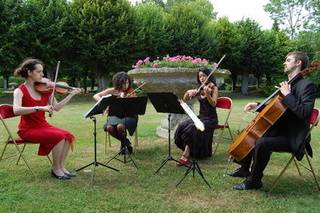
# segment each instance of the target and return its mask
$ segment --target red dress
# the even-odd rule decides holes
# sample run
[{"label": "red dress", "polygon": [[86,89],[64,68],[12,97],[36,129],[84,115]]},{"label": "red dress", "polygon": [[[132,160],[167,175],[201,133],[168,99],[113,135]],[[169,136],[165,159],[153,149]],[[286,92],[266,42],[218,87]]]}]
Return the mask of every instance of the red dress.
[{"label": "red dress", "polygon": [[[53,126],[48,123],[45,118],[45,111],[39,111],[25,115],[21,115],[20,122],[18,128],[18,134],[22,139],[27,141],[36,143],[40,143],[38,154],[43,156],[48,155],[55,145],[59,143],[61,140],[66,139],[70,144],[76,139],[73,135],[67,131]],[[44,94],[41,96],[41,100],[36,100],[32,98],[29,92],[24,84],[21,84],[19,87],[23,94],[22,101],[22,106],[25,107],[44,106],[48,105],[49,98],[51,94]]]}]

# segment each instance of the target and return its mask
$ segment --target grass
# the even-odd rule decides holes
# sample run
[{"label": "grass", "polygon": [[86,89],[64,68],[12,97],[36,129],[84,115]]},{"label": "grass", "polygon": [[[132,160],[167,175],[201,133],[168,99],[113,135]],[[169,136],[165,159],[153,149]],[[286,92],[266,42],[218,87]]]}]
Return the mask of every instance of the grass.
[{"label": "grass", "polygon": [[[228,156],[227,152],[229,141],[225,141],[219,148],[215,159],[198,161],[205,176],[214,189],[210,191],[197,174],[194,179],[190,174],[177,189],[175,185],[185,172],[185,168],[178,168],[171,162],[161,169],[158,175],[153,174],[167,154],[167,140],[156,136],[155,131],[160,121],[166,115],[156,113],[153,107],[149,104],[145,115],[139,118],[139,144],[135,157],[139,170],[135,169],[130,163],[126,165],[113,161],[110,166],[120,169],[119,173],[100,166],[95,169],[95,182],[91,183],[92,172],[90,168],[79,173],[77,177],[69,181],[58,181],[50,176],[50,165],[44,157],[37,156],[37,145],[28,145],[25,155],[37,176],[33,177],[22,162],[15,166],[15,159],[8,159],[0,162],[0,196],[1,212],[231,212],[273,212],[277,211],[304,212],[318,212],[320,195],[315,186],[312,178],[306,171],[302,170],[304,176],[300,177],[292,164],[280,181],[278,186],[271,195],[266,192],[290,156],[282,153],[274,153],[263,178],[264,186],[262,190],[240,192],[232,189],[233,185],[241,181],[243,179],[223,177]],[[75,151],[69,157],[67,167],[71,169],[76,169],[93,161],[93,150],[92,121],[82,118],[85,111],[91,107],[93,103],[89,98],[78,98],[68,105],[60,112],[54,114],[52,118],[48,118],[49,122],[53,124],[71,131],[77,138]],[[105,121],[105,117],[97,115],[98,137],[98,161],[104,163],[119,150],[119,143],[112,139],[112,147],[108,147],[105,155],[103,142],[106,134],[101,129]],[[256,100],[251,98],[242,99],[234,99],[234,105],[230,120],[230,124],[233,130],[241,129],[253,118],[241,111],[246,102]],[[317,127],[313,132],[313,141],[314,153],[313,164],[318,175],[320,159],[319,155],[320,131]],[[19,119],[13,119],[8,122],[11,129],[15,130]],[[172,144],[173,156],[177,159],[182,153]],[[4,130],[1,126],[1,142],[6,138]],[[12,145],[7,154],[15,152]],[[219,113],[219,118],[222,122],[224,113]],[[232,165],[231,170],[237,167]]]}]

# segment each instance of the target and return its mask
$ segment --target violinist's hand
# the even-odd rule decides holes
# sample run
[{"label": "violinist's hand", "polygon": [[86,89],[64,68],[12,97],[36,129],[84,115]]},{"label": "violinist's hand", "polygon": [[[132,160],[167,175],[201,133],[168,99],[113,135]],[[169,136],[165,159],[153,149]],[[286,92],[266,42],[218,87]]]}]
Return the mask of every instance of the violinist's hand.
[{"label": "violinist's hand", "polygon": [[245,108],[244,106],[244,111],[246,111],[246,112],[254,110],[258,105],[258,103],[254,102],[246,104]]},{"label": "violinist's hand", "polygon": [[213,68],[216,69],[218,68],[218,64],[217,63],[213,63]]},{"label": "violinist's hand", "polygon": [[206,97],[207,95],[207,97],[211,95],[213,90],[210,86],[204,86],[203,90],[204,88],[204,93]]},{"label": "violinist's hand", "polygon": [[188,90],[187,92],[190,99],[191,99],[197,95],[197,90],[195,89],[190,89],[192,90]]},{"label": "violinist's hand", "polygon": [[38,109],[42,111],[49,112],[47,113],[52,114],[53,110],[53,106],[49,105],[45,106],[40,106]]},{"label": "violinist's hand", "polygon": [[81,93],[81,89],[80,88],[76,88],[72,90],[71,91],[69,94],[74,95]]}]

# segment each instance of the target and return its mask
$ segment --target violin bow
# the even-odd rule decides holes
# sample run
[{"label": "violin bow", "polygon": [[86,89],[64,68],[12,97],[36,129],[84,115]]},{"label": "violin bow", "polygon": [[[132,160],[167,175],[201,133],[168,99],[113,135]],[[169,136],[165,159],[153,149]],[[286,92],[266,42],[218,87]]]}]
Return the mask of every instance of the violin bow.
[{"label": "violin bow", "polygon": [[225,57],[227,55],[223,55],[221,59],[220,59],[218,63],[214,68],[210,74],[209,74],[204,82],[205,83],[202,83],[200,87],[197,89],[197,93],[199,93],[199,92],[204,85],[205,87],[205,85],[207,81],[211,76],[217,69],[222,61]]},{"label": "violin bow", "polygon": [[[54,83],[53,88],[53,89],[50,99],[50,104],[52,108],[53,106],[54,98],[54,94],[55,92],[57,79],[60,65],[60,61],[58,61],[57,64],[55,75]],[[52,113],[49,113],[49,117],[52,117]]]}]

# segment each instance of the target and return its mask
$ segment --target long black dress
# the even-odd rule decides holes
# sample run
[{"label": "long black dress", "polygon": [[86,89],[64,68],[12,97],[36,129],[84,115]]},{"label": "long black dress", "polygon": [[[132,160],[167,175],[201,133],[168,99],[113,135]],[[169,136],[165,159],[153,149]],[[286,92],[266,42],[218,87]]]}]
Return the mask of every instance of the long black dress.
[{"label": "long black dress", "polygon": [[175,134],[175,143],[180,150],[184,150],[187,144],[190,148],[190,156],[198,159],[202,159],[207,158],[212,156],[212,146],[214,127],[218,124],[218,120],[216,110],[216,108],[211,105],[206,98],[197,98],[200,103],[200,109],[198,118],[202,121],[206,129],[202,132],[196,129],[193,120],[189,119],[181,123],[177,128]]}]

